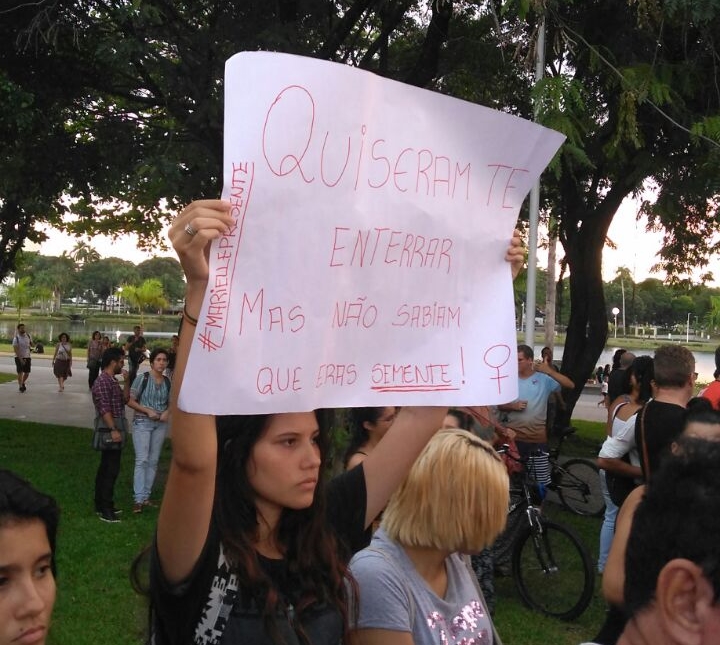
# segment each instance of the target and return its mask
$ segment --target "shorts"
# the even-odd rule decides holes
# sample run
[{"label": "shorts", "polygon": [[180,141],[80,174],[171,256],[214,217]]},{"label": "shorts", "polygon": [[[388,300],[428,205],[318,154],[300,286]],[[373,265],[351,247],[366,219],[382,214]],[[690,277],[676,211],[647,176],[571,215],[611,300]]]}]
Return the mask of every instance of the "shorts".
[{"label": "shorts", "polygon": [[31,358],[21,359],[16,356],[15,361],[16,369],[18,374],[23,373],[29,374],[31,371]]}]

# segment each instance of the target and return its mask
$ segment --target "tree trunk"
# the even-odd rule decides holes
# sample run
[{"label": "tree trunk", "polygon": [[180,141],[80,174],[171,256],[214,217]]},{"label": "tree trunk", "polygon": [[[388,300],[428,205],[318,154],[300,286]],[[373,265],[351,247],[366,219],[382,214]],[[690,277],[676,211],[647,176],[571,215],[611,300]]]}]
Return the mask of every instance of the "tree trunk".
[{"label": "tree trunk", "polygon": [[554,347],[556,320],[556,286],[555,282],[556,270],[556,258],[557,236],[556,225],[553,218],[551,218],[549,229],[548,258],[546,280],[546,293],[544,325],[545,331],[544,335],[545,345],[553,349]]},{"label": "tree trunk", "polygon": [[569,280],[571,308],[562,362],[562,372],[575,382],[575,388],[564,393],[566,408],[560,415],[558,422],[565,426],[570,425],[570,419],[575,405],[605,346],[608,334],[608,320],[603,290],[602,269],[602,254],[609,225],[623,197],[611,193],[592,211],[579,211],[576,203],[571,223],[570,218],[564,218],[562,239],[569,269]]}]

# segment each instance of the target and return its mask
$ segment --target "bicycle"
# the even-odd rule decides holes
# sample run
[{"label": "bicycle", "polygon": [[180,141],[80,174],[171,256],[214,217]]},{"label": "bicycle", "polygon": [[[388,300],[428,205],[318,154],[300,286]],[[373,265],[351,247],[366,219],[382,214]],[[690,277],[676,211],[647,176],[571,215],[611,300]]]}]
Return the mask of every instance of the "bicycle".
[{"label": "bicycle", "polygon": [[567,438],[576,432],[577,428],[569,427],[559,432],[559,439],[557,445],[549,451],[548,455],[550,466],[548,489],[557,493],[561,503],[568,510],[576,515],[598,517],[602,516],[605,511],[605,504],[599,480],[599,469],[594,461],[582,458],[572,458],[560,463],[559,458],[562,445]]},{"label": "bicycle", "polygon": [[[573,620],[583,613],[592,600],[595,583],[595,573],[592,560],[584,545],[570,528],[543,517],[540,505],[544,496],[544,486],[537,482],[527,467],[511,479],[511,503],[508,516],[508,523],[510,532],[518,531],[512,541],[511,569],[513,579],[519,594],[527,606],[549,616],[565,620]],[[526,460],[509,457],[526,465]],[[517,529],[511,527],[519,523],[523,524]],[[510,521],[514,513],[518,521]]]}]

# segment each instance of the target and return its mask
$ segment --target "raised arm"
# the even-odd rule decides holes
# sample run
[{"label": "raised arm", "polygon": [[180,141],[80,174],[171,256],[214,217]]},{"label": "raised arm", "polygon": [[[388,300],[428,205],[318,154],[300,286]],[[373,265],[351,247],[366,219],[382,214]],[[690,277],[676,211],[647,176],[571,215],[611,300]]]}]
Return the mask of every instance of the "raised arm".
[{"label": "raised arm", "polygon": [[405,478],[415,460],[433,435],[440,429],[448,407],[402,407],[393,424],[368,456],[363,461],[367,493],[367,503],[365,521],[366,528],[386,505],[391,495],[399,486]]},{"label": "raised arm", "polygon": [[544,362],[534,363],[534,369],[536,372],[540,372],[549,376],[559,383],[563,388],[570,389],[574,388],[574,382],[569,378],[557,370],[549,366]]},{"label": "raised arm", "polygon": [[[403,407],[393,424],[370,454],[363,461],[367,492],[367,504],[365,522],[366,528],[385,506],[389,498],[406,476],[415,460],[430,439],[441,426],[448,409],[447,407]],[[506,251],[505,260],[511,264],[513,279],[517,277],[524,263],[525,255],[519,231],[515,230]]]},{"label": "raised arm", "polygon": [[[181,386],[195,328],[186,317],[179,339],[170,407],[171,415],[172,458],[158,522],[157,544],[160,561],[164,575],[171,583],[180,581],[188,576],[199,557],[207,537],[213,504],[217,451],[215,416],[188,413],[177,408],[177,394]],[[208,253],[211,240],[218,238],[233,224],[229,214],[230,204],[219,200],[204,200],[191,203],[176,219],[170,229],[169,236],[183,268],[187,282],[185,312],[194,319],[198,318],[209,276]]]}]

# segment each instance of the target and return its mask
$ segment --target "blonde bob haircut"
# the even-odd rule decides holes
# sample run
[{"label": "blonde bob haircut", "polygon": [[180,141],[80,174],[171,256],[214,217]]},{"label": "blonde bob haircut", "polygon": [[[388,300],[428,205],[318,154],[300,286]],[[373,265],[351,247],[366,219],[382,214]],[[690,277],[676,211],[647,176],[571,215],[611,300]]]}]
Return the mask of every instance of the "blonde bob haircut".
[{"label": "blonde bob haircut", "polygon": [[490,545],[505,526],[508,510],[509,488],[507,471],[501,459],[492,446],[468,431],[460,430],[448,430],[437,433],[424,449],[411,469],[406,479],[392,496],[383,515],[381,526],[389,537],[403,546],[432,548],[448,552],[475,553]]}]

